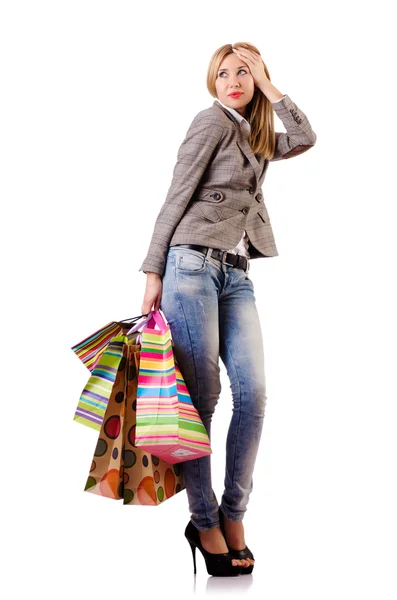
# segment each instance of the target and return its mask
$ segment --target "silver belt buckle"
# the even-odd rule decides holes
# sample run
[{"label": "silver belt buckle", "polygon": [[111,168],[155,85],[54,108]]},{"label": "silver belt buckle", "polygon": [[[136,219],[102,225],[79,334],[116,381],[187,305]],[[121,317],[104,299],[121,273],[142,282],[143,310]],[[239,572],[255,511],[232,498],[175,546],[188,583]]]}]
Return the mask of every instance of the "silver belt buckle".
[{"label": "silver belt buckle", "polygon": [[235,266],[231,264],[233,263],[230,263],[226,262],[226,256],[228,252],[227,249],[226,251],[222,251],[222,257],[221,262],[225,264],[227,264],[231,266]]},{"label": "silver belt buckle", "polygon": [[[227,264],[231,266],[236,266],[231,263],[226,262],[226,256],[228,252],[229,251],[222,251],[222,257],[221,262],[225,264]],[[250,263],[248,259],[246,259],[247,261],[247,266],[244,270],[245,273],[248,274],[250,267]]]}]

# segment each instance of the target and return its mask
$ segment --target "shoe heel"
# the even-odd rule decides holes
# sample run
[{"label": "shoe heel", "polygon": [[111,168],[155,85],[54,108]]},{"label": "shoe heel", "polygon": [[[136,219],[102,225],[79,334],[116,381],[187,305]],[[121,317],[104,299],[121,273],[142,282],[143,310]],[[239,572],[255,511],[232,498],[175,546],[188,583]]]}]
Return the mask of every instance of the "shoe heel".
[{"label": "shoe heel", "polygon": [[195,551],[196,553],[196,547],[189,539],[188,541],[192,551],[194,566],[194,574],[196,574],[196,556]]},{"label": "shoe heel", "polygon": [[190,520],[185,530],[185,536],[189,542],[192,551],[194,563],[194,574],[196,574],[196,556],[195,552],[197,547],[199,549],[205,561],[208,574],[215,576],[236,576],[240,574],[242,570],[242,567],[232,565],[232,560],[233,558],[229,552],[225,553],[211,553],[204,549],[201,543],[198,529],[197,529]]}]

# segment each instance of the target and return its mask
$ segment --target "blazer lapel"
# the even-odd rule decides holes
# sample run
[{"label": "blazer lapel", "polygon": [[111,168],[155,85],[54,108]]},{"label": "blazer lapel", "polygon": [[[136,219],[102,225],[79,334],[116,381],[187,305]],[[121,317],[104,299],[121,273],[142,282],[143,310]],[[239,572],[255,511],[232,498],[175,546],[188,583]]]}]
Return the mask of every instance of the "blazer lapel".
[{"label": "blazer lapel", "polygon": [[259,162],[258,161],[250,146],[248,139],[244,135],[239,123],[232,113],[231,113],[218,102],[215,99],[213,105],[217,107],[228,117],[235,123],[236,127],[237,138],[236,142],[240,149],[247,158],[252,166],[257,180],[258,182],[262,173],[263,165],[263,161]]},{"label": "blazer lapel", "polygon": [[256,177],[258,182],[262,172],[262,167],[253,153],[249,143],[247,139],[243,135],[237,141],[238,146],[248,159],[253,167]]}]

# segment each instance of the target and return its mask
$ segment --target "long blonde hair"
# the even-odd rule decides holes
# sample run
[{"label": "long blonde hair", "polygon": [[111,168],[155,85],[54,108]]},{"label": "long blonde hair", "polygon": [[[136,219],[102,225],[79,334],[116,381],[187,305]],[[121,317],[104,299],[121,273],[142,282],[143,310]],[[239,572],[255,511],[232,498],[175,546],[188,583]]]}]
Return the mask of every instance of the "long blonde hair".
[{"label": "long blonde hair", "polygon": [[[254,154],[261,154],[266,159],[272,159],[274,154],[276,141],[274,127],[274,112],[271,103],[265,95],[255,86],[254,94],[252,99],[246,107],[247,115],[250,125],[250,129],[249,143]],[[234,44],[225,44],[215,51],[209,63],[207,74],[207,88],[213,97],[217,99],[217,95],[215,83],[220,65],[226,56],[233,53],[232,47],[240,46],[260,55],[259,50],[252,44],[245,42],[237,42]],[[270,76],[266,64],[262,61],[266,75],[270,81]]]}]

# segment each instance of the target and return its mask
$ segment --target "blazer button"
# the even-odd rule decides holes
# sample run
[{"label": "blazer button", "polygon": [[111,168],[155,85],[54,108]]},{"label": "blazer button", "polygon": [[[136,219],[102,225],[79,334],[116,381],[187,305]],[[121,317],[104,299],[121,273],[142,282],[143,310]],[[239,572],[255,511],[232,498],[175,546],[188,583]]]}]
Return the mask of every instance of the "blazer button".
[{"label": "blazer button", "polygon": [[248,213],[249,209],[249,208],[246,207],[242,209],[243,214],[247,215],[246,214]]},{"label": "blazer button", "polygon": [[258,193],[255,197],[258,202],[260,202],[261,201],[263,196],[262,195],[261,193]]},{"label": "blazer button", "polygon": [[252,186],[251,188],[247,188],[247,189],[251,195],[252,194],[254,193],[254,189]]},{"label": "blazer button", "polygon": [[211,198],[212,197],[216,200],[220,200],[221,198],[221,194],[217,192],[213,193],[215,194],[211,194]]}]

